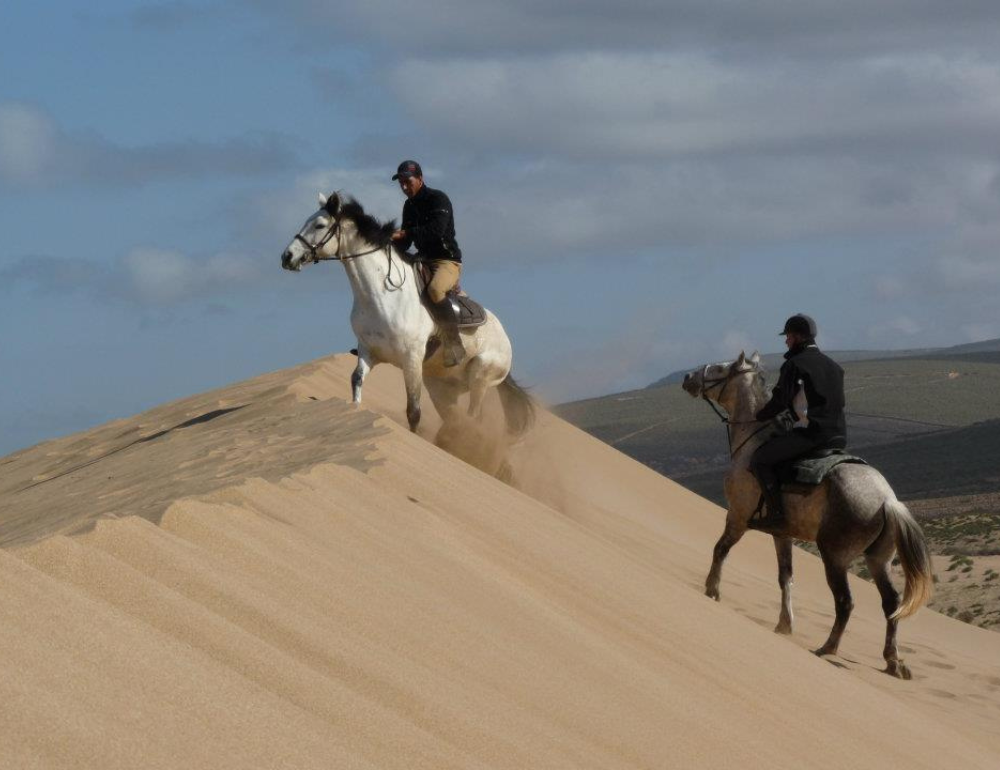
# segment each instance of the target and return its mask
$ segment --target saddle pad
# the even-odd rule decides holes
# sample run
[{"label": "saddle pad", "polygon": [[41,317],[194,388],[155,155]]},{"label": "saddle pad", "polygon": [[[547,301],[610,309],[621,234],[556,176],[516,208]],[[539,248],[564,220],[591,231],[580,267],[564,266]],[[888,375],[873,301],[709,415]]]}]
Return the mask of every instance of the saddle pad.
[{"label": "saddle pad", "polygon": [[811,485],[818,485],[833,468],[842,463],[868,464],[862,458],[844,453],[839,453],[816,458],[802,458],[792,461],[788,466],[788,480],[797,483]]}]

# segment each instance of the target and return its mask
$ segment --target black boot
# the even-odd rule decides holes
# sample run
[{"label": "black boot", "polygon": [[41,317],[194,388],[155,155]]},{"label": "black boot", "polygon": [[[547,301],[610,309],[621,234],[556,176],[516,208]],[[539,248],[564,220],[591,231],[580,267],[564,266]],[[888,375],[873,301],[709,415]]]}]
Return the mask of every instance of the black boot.
[{"label": "black boot", "polygon": [[764,486],[762,483],[763,494],[762,499],[764,511],[760,505],[748,522],[748,528],[771,533],[778,533],[783,531],[787,524],[780,487],[778,484]]},{"label": "black boot", "polygon": [[442,354],[445,367],[452,367],[458,365],[465,357],[465,350],[461,339],[458,325],[460,310],[452,296],[446,296],[441,302],[434,306],[439,324],[439,335],[441,339],[443,349]]}]

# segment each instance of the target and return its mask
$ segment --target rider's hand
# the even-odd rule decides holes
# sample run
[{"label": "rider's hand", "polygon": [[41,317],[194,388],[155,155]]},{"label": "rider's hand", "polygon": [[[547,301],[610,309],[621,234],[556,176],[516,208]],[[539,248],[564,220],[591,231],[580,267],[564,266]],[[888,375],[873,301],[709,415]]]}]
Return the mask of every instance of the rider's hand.
[{"label": "rider's hand", "polygon": [[406,236],[406,230],[397,230],[392,233],[391,238],[394,241],[403,240]]},{"label": "rider's hand", "polygon": [[786,409],[781,412],[770,420],[779,433],[788,433],[793,429],[797,420],[797,416],[792,410]]}]

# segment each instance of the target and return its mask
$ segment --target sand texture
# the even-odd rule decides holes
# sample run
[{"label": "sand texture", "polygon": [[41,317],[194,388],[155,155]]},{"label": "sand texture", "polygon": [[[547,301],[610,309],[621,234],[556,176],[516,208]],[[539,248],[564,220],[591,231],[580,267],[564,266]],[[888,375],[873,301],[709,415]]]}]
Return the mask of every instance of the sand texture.
[{"label": "sand texture", "polygon": [[820,660],[808,651],[826,639],[834,609],[818,558],[796,551],[796,630],[792,638],[773,634],[779,598],[772,540],[753,532],[734,548],[723,576],[721,603],[701,593],[724,511],[545,412],[527,440],[511,449],[516,489],[433,446],[433,407],[426,403],[422,436],[406,431],[400,373],[381,366],[370,375],[361,409],[348,404],[351,356],[331,357],[177,402],[0,459],[0,766],[14,768],[518,768],[1000,768],[1000,636],[926,610],[900,625],[900,642],[914,680],[900,681],[881,673],[884,624],[875,587],[852,577],[856,608],[838,657]]}]

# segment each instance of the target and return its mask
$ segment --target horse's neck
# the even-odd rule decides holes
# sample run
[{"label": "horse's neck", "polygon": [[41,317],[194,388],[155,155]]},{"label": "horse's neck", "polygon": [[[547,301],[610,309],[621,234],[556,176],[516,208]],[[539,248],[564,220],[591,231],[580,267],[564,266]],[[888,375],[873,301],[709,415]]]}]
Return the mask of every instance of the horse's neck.
[{"label": "horse's neck", "polygon": [[[370,306],[384,311],[395,312],[403,304],[419,304],[412,267],[394,254],[391,246],[355,258],[343,260],[343,264],[350,282],[356,305]],[[352,243],[343,245],[347,254],[364,254],[375,247],[356,238]]]},{"label": "horse's neck", "polygon": [[736,449],[732,458],[732,464],[737,467],[747,468],[754,451],[771,436],[772,431],[766,428],[762,430],[765,425],[755,420],[756,413],[764,404],[765,398],[756,392],[756,388],[748,387],[738,391],[735,407],[731,415],[731,446]]}]

